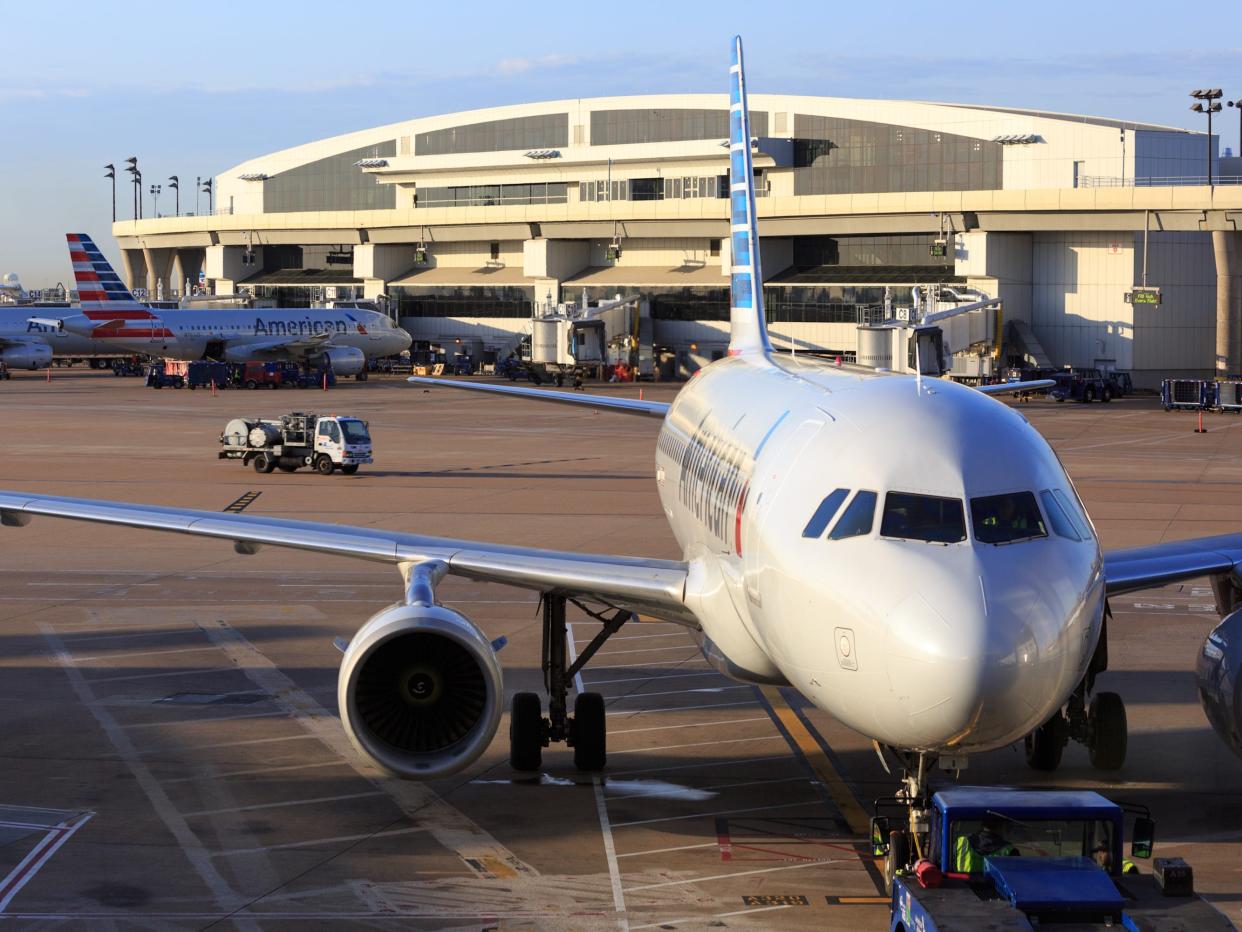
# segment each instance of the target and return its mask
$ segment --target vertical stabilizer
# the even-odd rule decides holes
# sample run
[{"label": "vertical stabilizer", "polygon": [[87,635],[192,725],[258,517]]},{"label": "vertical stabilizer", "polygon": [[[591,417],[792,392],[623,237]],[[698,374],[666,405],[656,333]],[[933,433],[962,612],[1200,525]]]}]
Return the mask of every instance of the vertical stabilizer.
[{"label": "vertical stabilizer", "polygon": [[143,311],[142,316],[149,318],[151,314],[144,304],[137,302],[88,234],[66,234],[69,251],[82,311]]},{"label": "vertical stabilizer", "polygon": [[756,216],[750,122],[744,71],[741,36],[736,36],[734,41],[730,80],[729,150],[730,154],[730,191],[731,293],[729,355],[739,355],[769,352],[771,348],[768,338],[762,298],[762,284]]}]

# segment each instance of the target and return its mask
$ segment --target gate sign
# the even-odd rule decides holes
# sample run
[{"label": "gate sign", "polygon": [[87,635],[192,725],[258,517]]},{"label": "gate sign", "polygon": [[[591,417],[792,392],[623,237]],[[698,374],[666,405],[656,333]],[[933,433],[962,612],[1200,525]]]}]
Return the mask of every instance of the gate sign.
[{"label": "gate sign", "polygon": [[1158,305],[1162,304],[1162,297],[1160,288],[1144,288],[1136,287],[1132,290],[1125,293],[1125,302],[1129,304],[1138,305]]}]

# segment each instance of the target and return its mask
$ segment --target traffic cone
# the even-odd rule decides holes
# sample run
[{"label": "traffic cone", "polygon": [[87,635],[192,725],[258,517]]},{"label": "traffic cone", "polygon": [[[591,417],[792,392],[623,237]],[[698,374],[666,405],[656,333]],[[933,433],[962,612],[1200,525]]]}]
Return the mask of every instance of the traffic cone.
[{"label": "traffic cone", "polygon": [[1200,434],[1208,432],[1204,426],[1203,419],[1203,413],[1201,409],[1198,413],[1198,425],[1195,430],[1195,432]]},{"label": "traffic cone", "polygon": [[46,371],[46,381],[50,383],[52,371],[50,365],[49,366]]}]

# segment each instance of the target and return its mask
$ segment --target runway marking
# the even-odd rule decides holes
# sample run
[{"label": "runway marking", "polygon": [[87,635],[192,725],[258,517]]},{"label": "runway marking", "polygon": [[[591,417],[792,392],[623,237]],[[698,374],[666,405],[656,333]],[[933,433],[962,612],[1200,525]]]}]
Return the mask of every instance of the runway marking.
[{"label": "runway marking", "polygon": [[129,674],[117,676],[99,677],[93,677],[88,681],[93,684],[111,683],[180,676],[205,675],[214,673],[237,672],[234,667],[211,667],[172,671],[163,671],[139,674]]},{"label": "runway marking", "polygon": [[[621,929],[625,932],[629,929],[624,897],[624,893],[606,801],[600,778],[597,774],[592,774],[592,781],[596,810],[601,829],[601,836],[608,867],[614,908],[618,915],[618,921]],[[576,633],[572,622],[568,627],[567,648],[568,657],[571,665],[577,660]],[[575,690],[579,693],[583,692],[583,680],[580,671],[574,677]]]},{"label": "runway marking", "polygon": [[686,636],[684,631],[676,631],[667,633],[636,635],[613,635],[609,640],[623,640],[646,639],[657,638],[682,637]]},{"label": "runway marking", "polygon": [[598,657],[613,656],[628,654],[659,652],[674,650],[683,650],[693,646],[689,644],[680,644],[659,647],[636,649],[630,649],[615,651],[600,651],[594,656]]},{"label": "runway marking", "polygon": [[[203,724],[219,722],[229,722],[248,719],[273,718],[287,718],[284,712],[259,712],[225,716],[205,717],[191,717],[179,719],[134,723],[122,723],[122,727],[129,729],[147,728],[156,727],[169,728],[195,724]],[[170,708],[185,709],[185,705],[177,705]],[[160,710],[166,710],[171,706],[159,706]]]},{"label": "runway marking", "polygon": [[702,818],[709,818],[726,815],[732,815],[749,812],[769,811],[800,807],[819,806],[820,802],[817,798],[798,802],[706,812],[696,811],[685,815],[671,816],[625,822],[614,823],[614,827],[618,828]]},{"label": "runway marking", "polygon": [[617,858],[637,857],[674,852],[678,851],[717,847],[717,842],[710,842],[706,843],[680,846],[678,846],[617,854]]},{"label": "runway marking", "polygon": [[91,713],[114,746],[132,775],[150,801],[157,814],[207,887],[221,909],[231,911],[243,902],[216,869],[198,839],[178,812],[166,793],[149,769],[139,758],[139,753],[129,737],[102,705],[97,702],[88,682],[75,665],[56,631],[47,623],[39,621],[38,626],[79,699]]},{"label": "runway marking", "polygon": [[649,681],[709,676],[714,676],[727,679],[712,669],[711,671],[698,671],[681,674],[661,674],[609,680],[596,681],[589,685],[593,687],[612,684],[642,681]]},{"label": "runway marking", "polygon": [[366,792],[355,793],[262,804],[257,804],[210,810],[202,810],[183,813],[186,818],[201,817],[262,810],[310,805],[386,795],[382,790],[375,790]]},{"label": "runway marking", "polygon": [[234,501],[221,510],[229,513],[239,514],[252,504],[263,492],[252,490],[244,493]]},{"label": "runway marking", "polygon": [[698,742],[674,745],[627,749],[610,752],[616,754],[637,753],[705,746],[718,746],[724,744],[744,743],[777,739],[784,740],[783,736],[779,734],[774,735],[748,738],[732,739],[723,739],[714,741]]},{"label": "runway marking", "polygon": [[[282,772],[305,769],[311,769],[327,767],[354,767],[349,761],[342,759],[331,761],[264,767],[225,772],[219,772],[212,775],[218,779]],[[198,779],[197,776],[166,778],[165,783],[175,783],[188,782]]]},{"label": "runway marking", "polygon": [[731,783],[711,785],[697,788],[704,791],[711,790],[726,790],[755,785],[770,785],[797,782],[807,783],[810,782],[805,776],[799,776],[795,777],[785,778],[775,780],[767,779],[756,780],[739,783]]},{"label": "runway marking", "polygon": [[103,660],[113,660],[117,659],[193,652],[214,651],[216,647],[209,645],[181,648],[169,648],[141,651],[124,652],[112,654],[106,654],[74,658],[75,662],[79,664]]},{"label": "runway marking", "polygon": [[774,687],[762,687],[760,691],[768,701],[769,707],[802,756],[820,779],[851,830],[856,834],[865,835],[870,831],[870,820],[862,806],[836,769],[823,749],[800,718],[786,702],[782,694]]},{"label": "runway marking", "polygon": [[715,708],[734,708],[742,706],[755,706],[760,704],[755,701],[743,701],[741,702],[717,703],[677,707],[670,707],[655,709],[612,710],[604,713],[609,716],[622,716],[635,717],[644,715]]},{"label": "runway marking", "polygon": [[829,865],[837,863],[845,863],[841,860],[822,860],[770,868],[756,869],[711,876],[686,879],[636,886],[629,888],[634,891],[695,883],[701,883],[718,880],[729,880],[743,876]]},{"label": "runway marking", "polygon": [[[256,739],[250,739],[242,741],[232,741],[195,745],[194,749],[198,751],[222,748],[227,748],[294,741],[311,740],[318,737],[312,734],[300,734],[296,735]],[[152,751],[146,753],[165,753],[162,751]]]},{"label": "runway marking", "polygon": [[654,726],[634,729],[610,730],[610,734],[614,735],[676,729],[685,729],[707,727],[717,727],[727,725],[762,721],[767,722],[771,720],[766,716],[734,720],[728,720],[692,723],[674,724],[663,726]]},{"label": "runway marking", "polygon": [[596,670],[620,670],[636,668],[669,666],[671,664],[680,664],[696,660],[698,657],[698,662],[707,663],[701,659],[701,654],[697,650],[684,658],[677,658],[672,660],[629,664],[622,664],[611,666],[595,667]]},{"label": "runway marking", "polygon": [[384,776],[359,758],[338,722],[305,690],[301,688],[239,632],[219,618],[215,623],[198,624],[209,639],[220,647],[230,661],[305,730],[354,769],[358,774],[386,792],[409,818],[423,826],[436,841],[459,858],[476,875],[500,878],[539,874],[462,812],[449,804],[429,786]]},{"label": "runway marking", "polygon": [[244,855],[265,853],[270,851],[329,845],[368,840],[375,838],[398,836],[430,831],[425,826],[416,826],[407,828],[317,839],[264,846],[223,850],[209,853],[211,857],[230,857]]},{"label": "runway marking", "polygon": [[680,695],[706,693],[716,693],[741,690],[748,690],[753,687],[746,685],[738,685],[736,686],[712,687],[701,687],[689,689],[652,693],[631,692],[616,696],[605,696],[605,700],[619,701],[652,698],[673,695]]},{"label": "runway marking", "polygon": [[738,764],[745,764],[764,763],[777,760],[786,761],[790,759],[788,754],[783,754],[753,758],[745,758],[716,761],[711,760],[697,763],[636,769],[625,771],[609,771],[609,776],[630,776],[656,772],[661,773],[671,771],[693,769],[707,769]]},{"label": "runway marking", "polygon": [[41,828],[46,833],[44,837],[12,870],[0,883],[0,914],[4,911],[12,900],[66,842],[96,814],[92,812],[84,812],[64,820],[53,826],[42,825],[33,827]]}]

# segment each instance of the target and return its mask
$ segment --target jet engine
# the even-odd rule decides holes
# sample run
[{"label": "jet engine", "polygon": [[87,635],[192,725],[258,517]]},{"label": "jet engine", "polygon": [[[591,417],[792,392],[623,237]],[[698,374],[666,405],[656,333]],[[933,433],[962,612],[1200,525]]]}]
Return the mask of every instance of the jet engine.
[{"label": "jet engine", "polygon": [[502,674],[494,648],[478,628],[464,616],[444,606],[432,604],[394,604],[375,615],[359,630],[345,651],[338,680],[338,698],[343,727],[358,752],[394,776],[426,781],[459,772],[477,759],[488,746],[497,729],[503,710]]},{"label": "jet engine", "polygon": [[51,348],[46,344],[39,342],[30,342],[7,346],[0,350],[0,358],[10,369],[38,369],[45,368],[51,364],[53,354]]},{"label": "jet engine", "polygon": [[354,347],[344,346],[332,346],[323,351],[322,358],[331,364],[333,372],[338,376],[352,376],[357,375],[365,370],[366,360],[365,354],[360,350]]},{"label": "jet engine", "polygon": [[1221,739],[1236,753],[1242,756],[1242,609],[1226,616],[1206,638],[1196,663],[1196,678],[1200,699],[1209,721]]}]

